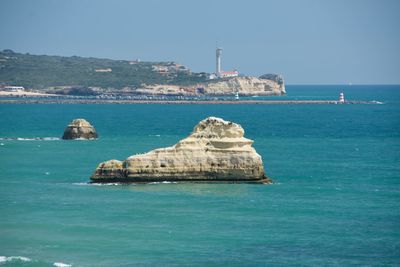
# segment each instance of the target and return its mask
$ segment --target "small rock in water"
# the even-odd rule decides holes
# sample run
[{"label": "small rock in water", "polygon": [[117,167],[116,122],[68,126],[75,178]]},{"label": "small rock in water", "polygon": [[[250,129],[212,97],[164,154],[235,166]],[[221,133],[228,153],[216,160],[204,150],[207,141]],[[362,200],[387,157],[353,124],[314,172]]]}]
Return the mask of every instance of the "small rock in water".
[{"label": "small rock in water", "polygon": [[77,139],[94,139],[98,137],[98,135],[95,129],[89,122],[84,119],[75,119],[67,126],[62,137],[62,139],[66,140]]}]

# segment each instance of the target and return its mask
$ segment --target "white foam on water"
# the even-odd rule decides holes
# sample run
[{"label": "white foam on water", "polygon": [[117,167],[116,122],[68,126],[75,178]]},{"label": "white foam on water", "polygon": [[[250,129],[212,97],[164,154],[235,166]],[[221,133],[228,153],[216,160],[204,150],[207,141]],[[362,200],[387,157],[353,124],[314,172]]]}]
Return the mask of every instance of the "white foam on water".
[{"label": "white foam on water", "polygon": [[76,138],[72,140],[76,141],[80,141],[95,140],[99,138],[85,138],[79,137],[81,138]]},{"label": "white foam on water", "polygon": [[[76,182],[78,183],[73,183],[73,185],[86,186],[123,186],[128,185],[130,186],[135,185],[139,185],[135,183],[117,183],[119,182],[111,183],[98,183],[80,182]],[[176,184],[179,182],[163,181],[161,182],[155,182],[143,183],[146,184],[150,184],[148,185],[157,184]]]},{"label": "white foam on water", "polygon": [[60,262],[55,262],[53,265],[57,267],[70,267],[73,265],[69,264],[68,264]]},{"label": "white foam on water", "polygon": [[73,185],[86,186],[110,186],[125,185],[122,183],[97,183],[83,182],[79,182],[77,183],[73,183]]},{"label": "white foam on water", "polygon": [[150,182],[145,184],[175,184],[179,182],[169,181],[163,181],[161,182]]},{"label": "white foam on water", "polygon": [[45,137],[41,140],[48,141],[56,141],[61,139],[57,137],[56,137]]},{"label": "white foam on water", "polygon": [[[127,185],[124,183],[93,183],[85,182],[87,183],[83,182],[79,182],[77,183],[73,183],[74,185],[87,186],[116,186]],[[129,185],[135,185],[130,183]]]},{"label": "white foam on water", "polygon": [[5,141],[57,141],[61,139],[57,137],[36,137],[32,138],[14,137],[2,137],[4,138],[0,138],[0,140]]},{"label": "white foam on water", "polygon": [[83,186],[91,185],[89,183],[85,182],[81,182],[77,183],[73,183],[73,185],[85,185]]},{"label": "white foam on water", "polygon": [[31,261],[31,259],[26,257],[20,256],[12,256],[8,257],[4,256],[0,256],[0,264],[5,262],[18,261],[27,262]]},{"label": "white foam on water", "polygon": [[158,134],[153,135],[151,134],[148,136],[153,137],[160,137],[162,135]]}]

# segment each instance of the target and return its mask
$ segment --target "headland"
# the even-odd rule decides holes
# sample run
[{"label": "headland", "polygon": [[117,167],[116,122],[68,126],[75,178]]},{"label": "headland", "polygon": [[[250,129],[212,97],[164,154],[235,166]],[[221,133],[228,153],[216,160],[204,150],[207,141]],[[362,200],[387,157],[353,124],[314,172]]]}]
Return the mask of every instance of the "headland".
[{"label": "headland", "polygon": [[93,97],[99,99],[109,99],[115,96],[122,98],[135,98],[143,96],[175,96],[190,97],[231,96],[238,94],[245,96],[259,95],[263,96],[286,95],[285,85],[282,74],[265,74],[257,77],[242,74],[237,71],[222,71],[221,66],[221,54],[217,55],[219,64],[214,73],[202,72],[193,72],[188,66],[175,62],[149,62],[138,60],[116,60],[95,58],[50,56],[18,53],[8,49],[0,52],[0,96],[39,96],[76,96]]}]

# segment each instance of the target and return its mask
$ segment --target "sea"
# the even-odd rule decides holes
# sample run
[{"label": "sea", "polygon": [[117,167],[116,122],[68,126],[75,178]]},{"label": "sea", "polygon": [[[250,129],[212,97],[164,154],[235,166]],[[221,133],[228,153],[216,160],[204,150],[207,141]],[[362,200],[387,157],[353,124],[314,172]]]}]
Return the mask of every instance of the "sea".
[{"label": "sea", "polygon": [[[287,96],[269,97],[276,100],[295,99],[338,99],[339,93],[343,91],[347,100],[371,101],[372,104],[326,105],[295,104],[263,105],[242,104],[238,105],[208,104],[197,105],[169,104],[0,104],[0,266],[243,266],[400,266],[400,86],[394,85],[291,85],[287,85]],[[124,159],[131,155],[174,144],[189,134],[197,123],[208,116],[215,116],[241,124],[245,130],[245,136],[253,140],[255,149],[262,157],[267,175],[275,181],[273,185],[245,184],[196,184],[192,183],[120,184],[88,184],[89,178],[99,163],[111,159]],[[93,124],[99,133],[99,139],[91,141],[65,141],[60,139],[67,124],[76,118],[85,118]]]}]

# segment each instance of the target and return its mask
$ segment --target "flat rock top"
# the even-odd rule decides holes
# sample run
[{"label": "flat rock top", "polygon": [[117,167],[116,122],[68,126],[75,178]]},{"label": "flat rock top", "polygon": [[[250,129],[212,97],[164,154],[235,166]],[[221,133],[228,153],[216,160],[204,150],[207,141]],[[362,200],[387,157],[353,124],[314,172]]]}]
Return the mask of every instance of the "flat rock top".
[{"label": "flat rock top", "polygon": [[78,119],[75,119],[67,126],[72,127],[93,127],[89,122],[84,119],[80,119],[82,118]]}]

